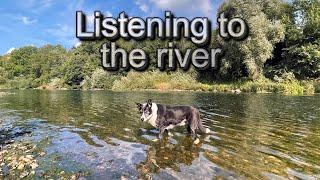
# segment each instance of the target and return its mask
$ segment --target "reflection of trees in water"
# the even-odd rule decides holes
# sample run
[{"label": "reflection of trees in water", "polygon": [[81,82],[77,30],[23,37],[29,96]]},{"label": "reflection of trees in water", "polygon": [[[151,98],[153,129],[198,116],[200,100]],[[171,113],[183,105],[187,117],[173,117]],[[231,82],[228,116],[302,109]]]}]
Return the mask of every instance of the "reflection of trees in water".
[{"label": "reflection of trees in water", "polygon": [[165,138],[161,141],[151,146],[148,151],[146,160],[138,165],[137,168],[140,174],[144,177],[148,176],[152,173],[158,173],[162,169],[170,168],[174,170],[179,171],[179,164],[191,165],[193,161],[197,158],[199,158],[199,154],[201,149],[201,144],[195,145],[191,137],[187,136],[183,136],[177,140],[177,144],[173,144],[169,142],[169,138]]}]

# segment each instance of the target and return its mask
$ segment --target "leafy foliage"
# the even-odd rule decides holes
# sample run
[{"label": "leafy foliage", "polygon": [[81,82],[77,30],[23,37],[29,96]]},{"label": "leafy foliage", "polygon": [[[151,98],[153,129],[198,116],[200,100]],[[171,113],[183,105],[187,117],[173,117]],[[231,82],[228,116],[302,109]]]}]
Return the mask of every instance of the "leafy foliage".
[{"label": "leafy foliage", "polygon": [[[246,76],[252,79],[258,78],[263,72],[264,63],[273,56],[273,46],[284,39],[284,27],[282,23],[274,14],[279,14],[281,9],[273,9],[274,6],[283,6],[283,1],[276,1],[268,0],[270,1],[232,0],[227,1],[220,7],[219,12],[226,12],[227,18],[239,17],[246,20],[250,30],[248,38],[243,41],[229,40],[225,40],[218,37],[220,43],[226,53],[223,59],[222,59],[220,72],[223,77],[231,79],[237,79]],[[278,13],[274,13],[275,10]]]}]

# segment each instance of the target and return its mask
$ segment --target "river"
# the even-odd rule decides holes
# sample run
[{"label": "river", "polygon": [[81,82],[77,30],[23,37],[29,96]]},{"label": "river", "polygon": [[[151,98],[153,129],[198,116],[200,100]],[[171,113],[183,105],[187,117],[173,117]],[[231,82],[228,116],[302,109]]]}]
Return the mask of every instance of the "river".
[{"label": "river", "polygon": [[[35,176],[47,171],[54,175],[61,171],[65,173],[73,173],[82,172],[84,177],[91,179],[118,179],[122,178],[131,179],[141,178],[164,179],[210,179],[214,178],[233,179],[274,179],[289,178],[312,179],[320,178],[320,96],[290,96],[271,94],[229,94],[190,92],[123,92],[101,91],[58,91],[18,90],[9,92],[0,98],[0,128],[28,128],[31,133],[26,137],[16,137],[22,141],[29,141],[41,148],[46,154],[42,157],[38,157],[39,166],[35,172]],[[199,144],[194,144],[183,127],[171,130],[173,136],[167,137],[162,141],[153,142],[157,135],[157,130],[139,120],[139,114],[134,102],[144,102],[152,98],[154,102],[173,105],[191,105],[199,108],[204,125],[211,129],[212,133],[206,136],[201,136]]]}]

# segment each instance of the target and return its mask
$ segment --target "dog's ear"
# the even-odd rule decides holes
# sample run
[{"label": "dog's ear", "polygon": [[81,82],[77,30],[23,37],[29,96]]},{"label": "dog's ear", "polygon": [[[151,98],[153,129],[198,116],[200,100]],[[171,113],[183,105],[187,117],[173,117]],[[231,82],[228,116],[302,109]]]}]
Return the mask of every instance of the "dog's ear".
[{"label": "dog's ear", "polygon": [[141,110],[142,108],[142,104],[140,103],[136,103],[138,109]]},{"label": "dog's ear", "polygon": [[147,101],[148,105],[152,106],[152,99],[150,99]]}]

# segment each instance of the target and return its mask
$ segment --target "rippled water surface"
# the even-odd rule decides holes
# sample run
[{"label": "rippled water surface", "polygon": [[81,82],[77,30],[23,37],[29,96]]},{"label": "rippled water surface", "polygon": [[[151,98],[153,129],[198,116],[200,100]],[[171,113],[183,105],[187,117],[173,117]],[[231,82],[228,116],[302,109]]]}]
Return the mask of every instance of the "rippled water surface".
[{"label": "rippled water surface", "polygon": [[[320,96],[288,96],[269,94],[239,94],[241,95],[182,92],[169,93],[149,92],[131,92],[121,93],[106,91],[55,91],[51,92],[32,90],[28,91],[15,91],[0,98],[0,120],[1,126],[12,126],[24,124],[33,127],[33,143],[40,143],[45,136],[49,142],[44,148],[48,155],[44,161],[48,168],[52,167],[70,171],[78,169],[89,172],[87,178],[119,178],[124,176],[130,179],[151,177],[155,179],[211,179],[217,177],[229,179],[261,179],[290,178],[313,179],[320,178]],[[199,108],[204,124],[213,131],[209,136],[201,136],[201,144],[194,145],[184,128],[179,128],[172,131],[173,137],[167,137],[161,142],[151,141],[157,137],[157,131],[150,126],[139,121],[139,115],[134,102],[142,102],[151,98],[154,102],[173,105],[191,105]],[[59,163],[50,159],[54,155],[63,157]]]}]

